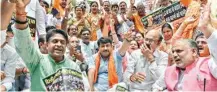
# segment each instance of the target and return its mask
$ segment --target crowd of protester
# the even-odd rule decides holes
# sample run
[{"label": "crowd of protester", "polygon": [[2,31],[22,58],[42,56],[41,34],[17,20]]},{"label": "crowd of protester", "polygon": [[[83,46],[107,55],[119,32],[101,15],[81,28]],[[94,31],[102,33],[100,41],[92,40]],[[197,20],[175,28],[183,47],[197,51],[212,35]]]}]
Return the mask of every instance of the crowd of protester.
[{"label": "crowd of protester", "polygon": [[[217,25],[216,0],[142,0],[135,5],[135,0],[130,0],[128,6],[126,0],[121,0],[117,2],[106,0],[79,1],[73,0],[55,0],[50,4],[43,0],[1,0],[1,70],[0,74],[1,78],[1,91],[43,91],[47,90],[43,81],[43,79],[53,74],[63,68],[69,68],[83,73],[88,76],[82,77],[88,81],[84,81],[85,91],[113,91],[117,90],[118,85],[129,91],[217,91]],[[182,2],[187,9],[186,15],[180,20],[171,23],[167,22],[155,28],[149,28],[143,25],[142,18],[162,8],[167,7],[177,2]],[[31,29],[28,22],[27,17],[33,2],[36,6],[33,10],[36,21],[36,25],[34,37],[30,34]]]}]

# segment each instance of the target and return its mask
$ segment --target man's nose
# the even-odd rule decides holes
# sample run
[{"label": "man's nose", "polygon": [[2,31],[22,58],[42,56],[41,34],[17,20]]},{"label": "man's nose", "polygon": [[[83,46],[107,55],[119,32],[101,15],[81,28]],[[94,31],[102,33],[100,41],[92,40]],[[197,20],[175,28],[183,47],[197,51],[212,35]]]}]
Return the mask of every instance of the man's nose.
[{"label": "man's nose", "polygon": [[61,46],[62,45],[60,41],[59,40],[56,44],[57,46]]}]

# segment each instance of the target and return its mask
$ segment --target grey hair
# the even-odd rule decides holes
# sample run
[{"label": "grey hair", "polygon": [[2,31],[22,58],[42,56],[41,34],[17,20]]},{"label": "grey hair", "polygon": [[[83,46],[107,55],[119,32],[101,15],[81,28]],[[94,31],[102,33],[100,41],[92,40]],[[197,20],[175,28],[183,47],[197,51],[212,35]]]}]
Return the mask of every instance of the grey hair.
[{"label": "grey hair", "polygon": [[197,54],[199,55],[199,51],[198,46],[196,42],[197,41],[195,41],[191,39],[183,39],[180,41],[186,41],[190,47],[196,49]]}]

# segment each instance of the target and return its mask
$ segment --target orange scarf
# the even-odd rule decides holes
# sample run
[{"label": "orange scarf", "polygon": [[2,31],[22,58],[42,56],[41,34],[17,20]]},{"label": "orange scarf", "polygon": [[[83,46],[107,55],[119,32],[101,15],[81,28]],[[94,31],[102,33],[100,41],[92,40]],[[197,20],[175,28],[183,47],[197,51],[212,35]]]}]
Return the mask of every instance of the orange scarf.
[{"label": "orange scarf", "polygon": [[[112,52],[109,57],[108,66],[108,77],[109,87],[111,88],[113,85],[118,83],[118,74],[117,76],[116,72],[115,64]],[[95,64],[96,64],[96,68],[94,78],[94,83],[96,83],[98,76],[98,72],[100,65],[100,60],[101,58],[99,52],[96,57]]]},{"label": "orange scarf", "polygon": [[208,57],[210,54],[208,46],[206,46],[205,48],[204,46],[204,51],[200,53],[200,57]]}]

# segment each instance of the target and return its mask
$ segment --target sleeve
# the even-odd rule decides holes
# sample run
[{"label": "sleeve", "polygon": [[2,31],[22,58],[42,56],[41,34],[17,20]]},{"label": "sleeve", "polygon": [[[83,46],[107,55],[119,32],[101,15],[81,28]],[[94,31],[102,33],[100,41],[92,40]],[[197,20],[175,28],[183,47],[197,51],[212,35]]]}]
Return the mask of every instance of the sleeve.
[{"label": "sleeve", "polygon": [[35,12],[36,16],[35,14],[36,18],[36,22],[37,20],[36,24],[36,28],[38,32],[39,35],[45,35],[46,33],[45,26],[45,22],[46,18],[45,20],[46,16],[45,11],[41,6],[37,0],[36,2],[36,14]]},{"label": "sleeve", "polygon": [[84,61],[88,64],[88,70],[92,68],[95,68],[95,64],[94,59],[95,61],[94,56],[92,56],[88,58]]},{"label": "sleeve", "polygon": [[[6,52],[8,57],[4,67],[4,72],[6,76],[4,80],[2,80],[2,85],[3,85],[8,89],[6,90],[10,90],[12,88],[12,84],[14,81],[16,68],[16,64],[18,57],[17,52],[16,54],[15,50],[12,52]],[[12,48],[11,49],[12,51]]]},{"label": "sleeve", "polygon": [[114,53],[115,53],[116,61],[121,62],[123,61],[123,58],[120,54],[118,49],[116,49]]},{"label": "sleeve", "polygon": [[8,91],[12,89],[12,83],[11,82],[9,83],[4,83],[1,85],[5,86],[7,92]]},{"label": "sleeve", "polygon": [[156,58],[155,61],[150,64],[149,69],[151,73],[152,78],[154,78],[154,80],[158,80],[160,76],[164,73],[167,66],[168,59],[168,55],[165,53],[161,53],[162,56],[160,56],[162,57],[158,59],[158,62]]},{"label": "sleeve", "polygon": [[14,37],[14,41],[16,49],[17,52],[27,66],[30,71],[30,73],[36,68],[39,63],[41,58],[43,57],[38,48],[33,42],[31,38],[30,32],[30,28],[28,26],[26,29],[22,30],[17,29],[13,26]]},{"label": "sleeve", "polygon": [[137,63],[136,57],[135,59],[136,54],[134,51],[130,56],[129,54],[129,59],[128,60],[130,61],[126,61],[129,63],[127,63],[127,67],[124,73],[124,81],[128,83],[126,84],[130,84],[131,83],[130,78],[130,77],[135,71],[136,61]]},{"label": "sleeve", "polygon": [[217,79],[217,46],[216,48],[217,44],[217,31],[214,31],[211,35],[207,40],[208,45],[210,53],[211,53],[211,58],[208,63],[209,68],[213,76]]},{"label": "sleeve", "polygon": [[158,80],[152,85],[152,89],[156,90],[154,89],[160,90],[164,90],[166,88],[165,79],[164,81],[165,75],[163,73]]}]

